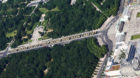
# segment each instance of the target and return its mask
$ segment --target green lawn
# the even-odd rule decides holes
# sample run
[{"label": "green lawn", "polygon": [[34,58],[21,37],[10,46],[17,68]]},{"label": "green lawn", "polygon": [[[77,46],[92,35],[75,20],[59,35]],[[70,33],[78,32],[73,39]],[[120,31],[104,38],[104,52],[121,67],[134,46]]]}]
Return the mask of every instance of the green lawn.
[{"label": "green lawn", "polygon": [[49,10],[45,8],[39,8],[39,11],[43,13],[47,13]]},{"label": "green lawn", "polygon": [[48,23],[48,20],[44,20],[41,24],[42,26],[46,27]]},{"label": "green lawn", "polygon": [[60,11],[58,7],[56,7],[51,10],[52,11]]},{"label": "green lawn", "polygon": [[32,34],[34,30],[37,25],[40,26],[40,22],[36,22],[33,27],[32,30],[28,30],[26,29],[27,34]]},{"label": "green lawn", "polygon": [[140,34],[136,34],[138,35],[133,35],[131,38],[131,40],[140,39]]},{"label": "green lawn", "polygon": [[17,30],[12,31],[14,32],[6,33],[6,37],[9,37],[7,38],[12,37],[13,37],[17,34]]},{"label": "green lawn", "polygon": [[44,36],[42,36],[40,40],[48,39],[48,37],[46,33]]},{"label": "green lawn", "polygon": [[49,10],[45,8],[39,8],[39,11],[43,13],[46,13],[52,11],[60,11],[58,7],[54,8],[50,10]]},{"label": "green lawn", "polygon": [[138,12],[137,15],[137,17],[140,17],[140,12]]}]

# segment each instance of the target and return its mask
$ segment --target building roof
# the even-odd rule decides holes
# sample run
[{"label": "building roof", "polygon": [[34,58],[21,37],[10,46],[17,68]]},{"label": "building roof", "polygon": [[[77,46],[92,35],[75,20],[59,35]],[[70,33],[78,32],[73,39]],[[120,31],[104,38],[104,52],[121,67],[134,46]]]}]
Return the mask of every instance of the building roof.
[{"label": "building roof", "polygon": [[119,76],[121,75],[120,70],[117,70],[113,71],[105,72],[106,75],[111,77],[114,76],[112,77]]},{"label": "building roof", "polygon": [[129,53],[127,61],[130,61],[134,58],[136,49],[134,45],[131,45],[129,52]]},{"label": "building roof", "polygon": [[120,68],[120,64],[116,65],[112,65],[111,69],[109,70],[112,71],[119,70]]}]

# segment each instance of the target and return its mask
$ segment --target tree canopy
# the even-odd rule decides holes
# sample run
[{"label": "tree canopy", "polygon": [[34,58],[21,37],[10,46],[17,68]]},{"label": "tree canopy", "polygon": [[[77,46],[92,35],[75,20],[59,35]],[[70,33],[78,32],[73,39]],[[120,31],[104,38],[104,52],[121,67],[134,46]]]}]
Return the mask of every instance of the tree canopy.
[{"label": "tree canopy", "polygon": [[[93,45],[89,45],[90,40],[91,42],[95,40],[96,39],[90,38],[91,39],[86,39],[79,41],[75,41],[69,44],[64,45],[66,46],[57,45],[52,48],[45,48],[37,50],[34,50],[26,52],[10,55],[7,57],[0,60],[0,78],[16,78],[14,77],[21,78],[91,78],[91,76],[97,64],[99,58],[103,57],[97,54],[101,54],[103,55],[108,51],[104,49],[106,47],[101,47],[96,43]],[[47,74],[43,74],[45,69],[49,69],[48,70]],[[91,46],[94,50],[90,51],[89,46],[91,49]],[[96,46],[96,47],[92,47],[92,46]],[[97,48],[98,45],[98,49],[95,48]]]}]

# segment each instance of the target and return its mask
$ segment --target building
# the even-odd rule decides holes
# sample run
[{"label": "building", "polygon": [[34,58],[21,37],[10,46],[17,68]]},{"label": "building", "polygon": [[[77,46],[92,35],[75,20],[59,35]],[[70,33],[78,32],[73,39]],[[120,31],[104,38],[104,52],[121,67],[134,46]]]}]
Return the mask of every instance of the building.
[{"label": "building", "polygon": [[133,5],[134,3],[137,4],[135,3],[140,4],[140,0],[130,0],[130,1]]},{"label": "building", "polygon": [[135,78],[139,78],[140,76],[140,41],[132,43],[131,43],[130,47],[128,49],[128,53],[125,54],[127,54],[127,58],[123,60],[127,60],[126,61],[122,61],[126,63],[122,64],[121,65],[121,70],[120,68],[122,77]]},{"label": "building", "polygon": [[5,3],[9,0],[0,0],[0,2]]},{"label": "building", "polygon": [[104,72],[106,76],[106,78],[116,78],[121,77],[120,66],[120,64],[115,64],[117,65],[112,65],[110,69],[109,70],[105,70],[105,72]]},{"label": "building", "polygon": [[74,5],[76,2],[76,0],[71,0],[71,1],[70,5]]},{"label": "building", "polygon": [[131,45],[128,56],[127,61],[129,61],[133,60],[133,57],[134,59],[136,49],[134,45]]},{"label": "building", "polygon": [[122,20],[119,24],[119,32],[122,32],[123,30],[123,29],[125,22],[123,21]]}]

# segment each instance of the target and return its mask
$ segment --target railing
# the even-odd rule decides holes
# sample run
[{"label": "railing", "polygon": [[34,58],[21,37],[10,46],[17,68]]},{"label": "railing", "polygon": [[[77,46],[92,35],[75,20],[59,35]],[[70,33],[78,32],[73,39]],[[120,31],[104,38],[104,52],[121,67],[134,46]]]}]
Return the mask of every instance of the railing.
[{"label": "railing", "polygon": [[44,47],[51,47],[57,44],[66,44],[71,42],[74,41],[82,39],[91,37],[98,36],[97,32],[100,31],[98,29],[96,30],[94,30],[82,33],[72,35],[59,38],[48,40],[44,40],[39,42],[39,43],[32,45],[31,43],[31,45],[19,47],[11,49],[8,51],[8,54],[11,54],[21,52],[30,50]]}]

